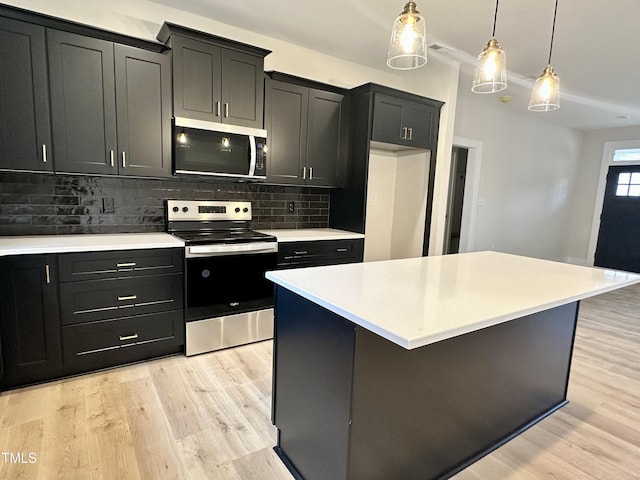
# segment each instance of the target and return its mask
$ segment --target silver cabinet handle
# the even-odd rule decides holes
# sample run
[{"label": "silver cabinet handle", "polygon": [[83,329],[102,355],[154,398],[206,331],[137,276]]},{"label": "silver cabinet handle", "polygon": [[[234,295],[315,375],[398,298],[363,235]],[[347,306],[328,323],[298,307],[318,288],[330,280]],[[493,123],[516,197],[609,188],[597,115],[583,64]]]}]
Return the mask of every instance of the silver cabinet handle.
[{"label": "silver cabinet handle", "polygon": [[410,126],[408,129],[408,140],[412,140],[412,130],[413,130]]},{"label": "silver cabinet handle", "polygon": [[308,251],[294,251],[294,254],[297,255],[303,255],[308,253]]},{"label": "silver cabinet handle", "polygon": [[216,111],[215,115],[219,117],[221,114],[221,103],[222,102],[218,101],[216,103]]},{"label": "silver cabinet handle", "polygon": [[229,116],[229,104],[225,102],[224,106],[225,108],[225,117],[228,118]]},{"label": "silver cabinet handle", "polygon": [[126,168],[126,153],[124,150],[122,153],[122,167],[125,168]]},{"label": "silver cabinet handle", "polygon": [[111,167],[115,167],[114,152],[113,150],[110,150],[110,163]]},{"label": "silver cabinet handle", "polygon": [[303,172],[302,179],[306,179],[307,168],[305,165],[303,168]]},{"label": "silver cabinet handle", "polygon": [[126,336],[119,336],[120,341],[131,340],[139,338],[137,333],[132,335]]},{"label": "silver cabinet handle", "polygon": [[407,127],[403,127],[402,130],[402,134],[401,139],[407,139]]},{"label": "silver cabinet handle", "polygon": [[313,167],[310,167],[309,170],[309,179],[312,180],[313,178]]},{"label": "silver cabinet handle", "polygon": [[117,263],[117,268],[131,267],[135,267],[136,265],[136,263],[134,262],[130,262],[126,263]]},{"label": "silver cabinet handle", "polygon": [[45,266],[45,269],[46,283],[49,284],[51,283],[50,271],[50,267],[47,263]]},{"label": "silver cabinet handle", "polygon": [[346,248],[338,248],[337,247],[336,252],[346,252],[349,250]]},{"label": "silver cabinet handle", "polygon": [[130,295],[128,296],[119,296],[116,298],[120,301],[133,300],[137,299],[137,295]]},{"label": "silver cabinet handle", "polygon": [[42,147],[42,153],[43,163],[47,163],[47,149],[46,144],[43,144]]}]

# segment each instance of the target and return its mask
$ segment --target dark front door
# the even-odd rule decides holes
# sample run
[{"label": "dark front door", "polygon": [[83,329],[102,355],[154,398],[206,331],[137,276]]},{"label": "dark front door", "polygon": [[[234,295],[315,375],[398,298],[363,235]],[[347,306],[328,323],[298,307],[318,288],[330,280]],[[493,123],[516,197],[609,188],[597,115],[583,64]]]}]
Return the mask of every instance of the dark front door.
[{"label": "dark front door", "polygon": [[595,256],[595,265],[599,266],[636,272],[640,272],[640,165],[632,166],[613,166],[609,168],[606,186],[598,240]]}]

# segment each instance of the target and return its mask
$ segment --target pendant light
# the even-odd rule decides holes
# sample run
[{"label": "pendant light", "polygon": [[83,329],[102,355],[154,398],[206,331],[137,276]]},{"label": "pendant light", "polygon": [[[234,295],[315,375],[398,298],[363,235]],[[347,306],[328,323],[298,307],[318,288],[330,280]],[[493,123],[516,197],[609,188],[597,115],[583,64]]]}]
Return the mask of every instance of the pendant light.
[{"label": "pendant light", "polygon": [[497,18],[499,1],[496,0],[492,37],[485,48],[478,57],[478,63],[476,69],[472,86],[473,93],[493,93],[501,91],[507,87],[506,58],[505,54],[495,37],[496,24]]},{"label": "pendant light", "polygon": [[559,79],[554,72],[551,62],[553,44],[557,12],[558,0],[556,0],[553,21],[551,39],[549,52],[548,65],[544,70],[540,77],[536,80],[532,90],[528,107],[529,111],[538,111],[543,112],[555,110],[559,108]]},{"label": "pendant light", "polygon": [[411,1],[404,6],[403,12],[396,19],[393,26],[388,53],[387,64],[390,68],[405,70],[418,68],[427,63],[426,42],[426,25],[423,17],[416,9],[416,3]]}]

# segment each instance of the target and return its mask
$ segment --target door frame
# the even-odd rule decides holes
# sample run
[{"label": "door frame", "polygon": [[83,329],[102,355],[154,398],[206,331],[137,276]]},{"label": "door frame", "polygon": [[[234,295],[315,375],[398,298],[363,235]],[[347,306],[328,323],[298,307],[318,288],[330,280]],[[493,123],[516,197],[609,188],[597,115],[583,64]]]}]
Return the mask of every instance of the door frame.
[{"label": "door frame", "polygon": [[587,264],[593,267],[595,260],[595,255],[600,227],[600,219],[603,208],[607,174],[610,166],[640,165],[640,161],[619,161],[613,162],[613,157],[616,150],[623,149],[640,148],[640,139],[632,140],[610,141],[604,143],[603,153],[593,213],[592,224],[588,249],[587,254]]},{"label": "door frame", "polygon": [[464,148],[468,150],[466,177],[463,199],[461,231],[460,238],[459,253],[470,252],[474,250],[475,236],[480,185],[480,179],[482,156],[483,142],[478,140],[464,137],[453,136],[452,142],[452,146]]}]

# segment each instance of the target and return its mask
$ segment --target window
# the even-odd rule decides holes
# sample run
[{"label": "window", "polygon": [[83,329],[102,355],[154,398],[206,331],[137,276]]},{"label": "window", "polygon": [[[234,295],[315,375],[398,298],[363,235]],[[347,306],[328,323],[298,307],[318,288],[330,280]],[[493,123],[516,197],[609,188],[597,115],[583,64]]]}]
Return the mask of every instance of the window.
[{"label": "window", "polygon": [[626,148],[622,149],[615,149],[613,157],[613,162],[623,162],[636,161],[640,161],[640,148]]},{"label": "window", "polygon": [[616,196],[640,197],[640,172],[623,172],[618,174],[618,178],[616,192]]}]

